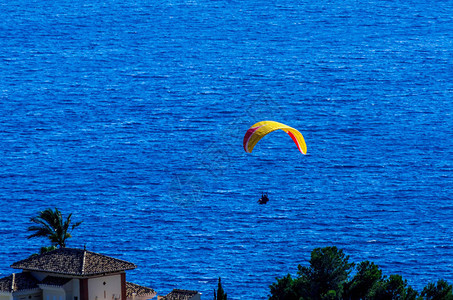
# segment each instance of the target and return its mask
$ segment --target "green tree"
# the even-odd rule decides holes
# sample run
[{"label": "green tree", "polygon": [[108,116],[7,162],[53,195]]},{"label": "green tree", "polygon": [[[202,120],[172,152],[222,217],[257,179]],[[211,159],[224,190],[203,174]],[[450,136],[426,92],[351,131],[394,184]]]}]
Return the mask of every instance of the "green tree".
[{"label": "green tree", "polygon": [[354,276],[348,283],[345,288],[345,296],[344,298],[353,300],[364,299],[369,299],[369,292],[373,287],[376,284],[382,280],[382,272],[377,265],[376,266],[373,262],[365,261],[358,264],[357,269],[356,267],[357,272]]},{"label": "green tree", "polygon": [[407,286],[407,280],[404,280],[401,275],[390,275],[389,278],[385,278],[374,285],[369,294],[368,299],[385,300],[413,300],[417,299],[417,292],[410,287]]},{"label": "green tree", "polygon": [[299,298],[294,288],[294,281],[289,273],[288,275],[280,279],[276,277],[277,281],[277,282],[272,284],[270,287],[271,292],[271,296],[268,298],[271,300],[298,300]]},{"label": "green tree", "polygon": [[299,277],[296,284],[298,288],[299,295],[305,298],[314,299],[338,299],[342,297],[344,284],[347,282],[348,277],[352,270],[354,263],[348,263],[349,256],[346,256],[340,248],[340,251],[337,247],[333,246],[334,247],[316,248],[311,252],[310,267],[304,267],[298,266],[298,273]]},{"label": "green tree", "polygon": [[224,291],[221,283],[221,279],[219,276],[218,285],[217,294],[214,288],[214,300],[227,300],[227,295]]},{"label": "green tree", "polygon": [[315,300],[320,299],[341,299],[343,294],[344,287],[352,270],[354,264],[348,262],[349,257],[336,247],[327,247],[323,248],[316,248],[311,253],[310,265],[306,267],[298,265],[298,277],[293,280],[289,274],[281,279],[277,278],[277,283],[270,285],[271,293],[269,299],[283,299],[288,300],[311,299]]},{"label": "green tree", "polygon": [[28,231],[35,232],[28,237],[28,239],[38,237],[47,237],[50,241],[52,246],[57,246],[63,249],[66,245],[66,240],[71,236],[71,232],[83,222],[78,222],[70,226],[72,214],[69,214],[65,221],[60,211],[56,208],[53,210],[49,208],[45,210],[40,212],[39,212],[38,216],[30,218],[30,221],[36,224],[32,226],[28,227]]},{"label": "green tree", "polygon": [[315,248],[311,253],[310,266],[298,266],[298,277],[292,278],[290,274],[281,278],[276,278],[277,282],[270,285],[270,293],[269,300],[355,300],[361,299],[366,300],[453,300],[453,287],[444,280],[439,280],[437,284],[429,283],[423,290],[420,296],[400,275],[383,276],[378,266],[371,262],[365,261],[357,265],[355,274],[351,277],[351,273],[354,268],[354,264],[349,262],[349,257],[335,247]]},{"label": "green tree", "polygon": [[422,290],[421,295],[423,299],[430,300],[453,300],[452,285],[449,285],[446,281],[441,279],[437,283],[437,285],[433,283],[430,283]]}]

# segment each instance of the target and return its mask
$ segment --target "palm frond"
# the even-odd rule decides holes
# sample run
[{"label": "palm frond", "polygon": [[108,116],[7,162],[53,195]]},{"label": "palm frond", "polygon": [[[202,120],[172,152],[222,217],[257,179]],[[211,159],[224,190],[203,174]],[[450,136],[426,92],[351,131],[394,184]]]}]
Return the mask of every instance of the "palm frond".
[{"label": "palm frond", "polygon": [[77,222],[77,223],[72,225],[72,230],[73,230],[82,224],[83,221],[79,221],[81,222]]},{"label": "palm frond", "polygon": [[[72,213],[67,216],[66,221],[63,217],[60,211],[56,207],[54,211],[50,208],[44,210],[39,212],[38,215],[29,220],[36,225],[29,226],[27,230],[34,233],[27,238],[40,237],[46,237],[49,239],[53,246],[57,245],[61,247],[65,247],[65,243],[67,238],[71,237],[70,231],[68,232],[71,222]],[[79,226],[82,222],[77,223],[72,225],[71,231],[75,228]]]},{"label": "palm frond", "polygon": [[34,233],[27,237],[27,239],[28,239],[36,237],[45,237],[49,236],[49,232],[46,229],[42,228],[36,228],[35,233]]}]

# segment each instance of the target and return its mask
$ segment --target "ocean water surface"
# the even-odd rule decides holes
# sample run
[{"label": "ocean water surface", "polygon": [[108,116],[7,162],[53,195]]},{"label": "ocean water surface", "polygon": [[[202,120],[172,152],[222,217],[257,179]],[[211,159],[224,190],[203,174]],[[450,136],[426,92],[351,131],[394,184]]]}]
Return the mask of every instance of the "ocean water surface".
[{"label": "ocean water surface", "polygon": [[[275,277],[296,273],[298,264],[307,265],[312,248],[337,245],[356,262],[370,260],[378,264],[386,275],[399,273],[417,290],[441,278],[453,284],[453,30],[453,1],[398,1],[196,1],[58,1],[52,2],[13,0],[0,3],[0,276],[6,276],[15,271],[8,266],[38,250],[45,240],[27,240],[29,218],[47,207],[58,207],[64,214],[73,213],[74,221],[84,221],[68,242],[68,247],[81,247],[135,263],[139,268],[127,273],[128,281],[154,288],[162,296],[177,287],[202,291],[204,300],[211,298],[219,276],[230,299],[266,299]],[[254,123],[263,120],[281,121],[300,130],[307,141],[308,155],[302,155],[284,132],[275,132],[263,138],[250,155],[242,149],[243,134]],[[256,204],[263,191],[271,197],[267,205]]]}]

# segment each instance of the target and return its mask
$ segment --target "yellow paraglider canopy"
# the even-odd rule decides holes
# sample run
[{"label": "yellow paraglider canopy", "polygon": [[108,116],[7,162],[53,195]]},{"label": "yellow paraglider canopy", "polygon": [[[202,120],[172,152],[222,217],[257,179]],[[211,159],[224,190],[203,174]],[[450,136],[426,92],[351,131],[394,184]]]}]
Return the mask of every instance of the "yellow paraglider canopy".
[{"label": "yellow paraglider canopy", "polygon": [[244,137],[243,143],[244,149],[247,153],[251,153],[254,147],[259,141],[262,138],[269,133],[279,129],[285,131],[292,139],[298,148],[301,153],[306,154],[307,152],[307,147],[305,143],[304,139],[301,133],[297,130],[284,124],[278,122],[272,121],[261,121],[251,126],[247,131]]}]

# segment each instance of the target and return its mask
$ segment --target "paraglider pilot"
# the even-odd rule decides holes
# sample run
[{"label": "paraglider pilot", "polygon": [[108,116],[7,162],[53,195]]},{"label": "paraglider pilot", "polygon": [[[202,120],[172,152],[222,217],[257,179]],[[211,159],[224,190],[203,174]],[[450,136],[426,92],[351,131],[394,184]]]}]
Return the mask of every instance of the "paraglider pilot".
[{"label": "paraglider pilot", "polygon": [[262,193],[262,195],[260,199],[258,201],[259,204],[266,204],[269,200],[267,193],[266,194]]}]

